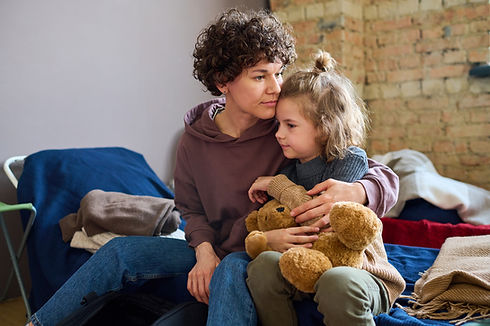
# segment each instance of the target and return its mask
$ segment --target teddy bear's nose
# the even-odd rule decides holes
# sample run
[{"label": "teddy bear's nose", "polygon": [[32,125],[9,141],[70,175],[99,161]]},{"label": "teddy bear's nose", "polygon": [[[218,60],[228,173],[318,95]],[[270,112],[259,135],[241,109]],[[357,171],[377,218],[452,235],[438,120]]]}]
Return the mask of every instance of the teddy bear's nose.
[{"label": "teddy bear's nose", "polygon": [[278,212],[284,212],[285,208],[283,207],[277,207],[276,210]]}]

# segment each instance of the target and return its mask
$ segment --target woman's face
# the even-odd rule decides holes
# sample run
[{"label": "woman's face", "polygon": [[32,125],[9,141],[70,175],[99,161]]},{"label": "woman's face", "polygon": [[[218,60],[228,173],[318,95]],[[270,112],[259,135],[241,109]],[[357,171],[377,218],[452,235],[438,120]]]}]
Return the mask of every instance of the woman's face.
[{"label": "woman's face", "polygon": [[246,69],[232,81],[222,87],[226,93],[226,108],[248,114],[260,119],[269,119],[274,117],[277,101],[283,80],[282,78],[283,64],[279,62],[271,63],[266,60],[263,60],[254,66]]},{"label": "woman's face", "polygon": [[315,158],[321,154],[321,147],[317,140],[318,135],[318,131],[312,122],[302,114],[302,108],[299,103],[300,99],[296,98],[287,98],[282,98],[278,103],[276,113],[276,118],[279,123],[279,127],[276,133],[276,138],[280,145],[285,156],[290,159],[297,159],[302,163],[306,162]]}]

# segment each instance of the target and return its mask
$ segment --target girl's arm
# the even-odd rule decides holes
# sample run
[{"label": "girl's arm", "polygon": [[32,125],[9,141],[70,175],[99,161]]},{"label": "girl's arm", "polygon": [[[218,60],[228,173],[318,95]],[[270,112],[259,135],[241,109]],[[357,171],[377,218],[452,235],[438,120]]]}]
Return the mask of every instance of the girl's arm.
[{"label": "girl's arm", "polygon": [[311,226],[301,226],[299,227],[294,227],[283,229],[279,229],[265,232],[266,237],[268,245],[275,251],[284,252],[293,247],[301,247],[310,248],[312,247],[312,243],[318,239],[317,233],[321,230],[317,227]]},{"label": "girl's arm", "polygon": [[270,183],[273,177],[271,176],[262,176],[257,178],[251,186],[248,191],[248,195],[251,202],[258,202],[262,204],[264,204],[268,199],[267,190]]}]

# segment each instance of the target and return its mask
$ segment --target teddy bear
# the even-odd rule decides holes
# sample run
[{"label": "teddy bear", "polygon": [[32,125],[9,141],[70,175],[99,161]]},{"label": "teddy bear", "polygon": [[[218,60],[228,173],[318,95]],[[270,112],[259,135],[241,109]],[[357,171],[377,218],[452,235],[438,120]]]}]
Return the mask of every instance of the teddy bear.
[{"label": "teddy bear", "polygon": [[[326,270],[338,266],[362,267],[364,251],[375,239],[379,235],[382,225],[376,214],[369,208],[354,202],[338,202],[333,205],[329,215],[332,232],[320,232],[317,239],[311,248],[295,247],[284,252],[280,259],[279,264],[282,275],[299,290],[308,293],[313,293],[315,283]],[[290,210],[311,199],[303,187],[295,184],[284,175],[280,174],[273,178],[267,190],[268,194],[273,198],[260,208],[251,212],[246,219],[246,226],[249,233],[245,240],[246,253],[253,259],[265,250],[272,250],[267,244],[267,240],[264,232],[279,228],[286,228],[300,225],[290,215]]]}]

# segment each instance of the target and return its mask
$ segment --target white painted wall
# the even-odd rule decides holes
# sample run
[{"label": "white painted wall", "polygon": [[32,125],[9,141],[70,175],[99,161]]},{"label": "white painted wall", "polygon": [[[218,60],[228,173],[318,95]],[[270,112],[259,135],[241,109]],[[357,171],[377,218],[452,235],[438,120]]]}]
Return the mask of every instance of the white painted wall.
[{"label": "white painted wall", "polygon": [[[0,0],[0,162],[11,156],[29,154],[44,149],[82,147],[123,146],[143,154],[150,165],[165,183],[172,178],[175,146],[183,127],[182,117],[189,108],[206,99],[211,97],[192,76],[192,51],[198,33],[223,10],[235,6],[253,8],[265,7],[267,0],[242,1],[238,0],[89,0],[80,1],[60,0],[27,1]],[[0,201],[15,203],[15,192],[4,175],[0,172]],[[7,259],[6,246],[0,234],[0,260]],[[20,224],[9,222],[14,237],[19,238]],[[8,265],[3,263],[0,272],[0,288],[3,288],[3,279]]]}]

